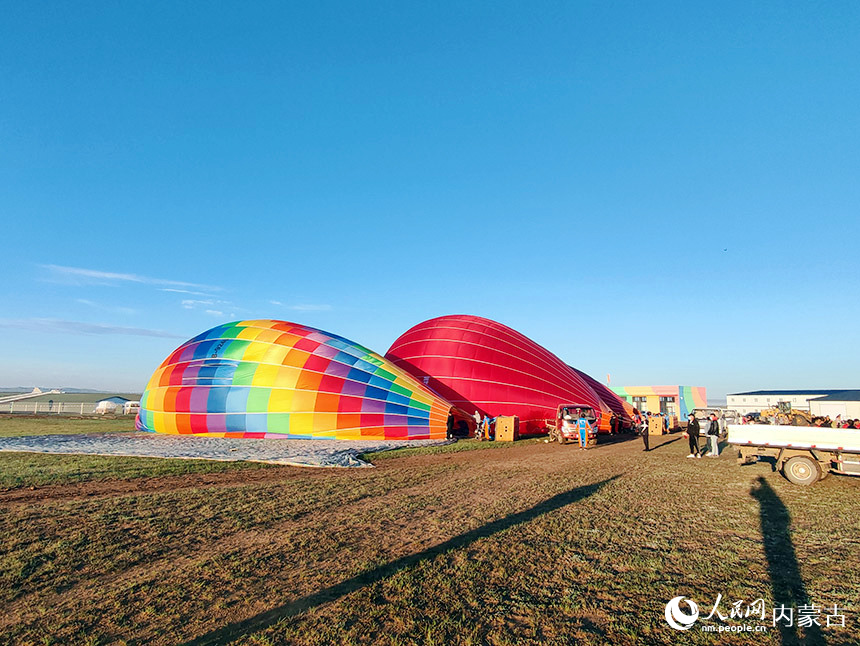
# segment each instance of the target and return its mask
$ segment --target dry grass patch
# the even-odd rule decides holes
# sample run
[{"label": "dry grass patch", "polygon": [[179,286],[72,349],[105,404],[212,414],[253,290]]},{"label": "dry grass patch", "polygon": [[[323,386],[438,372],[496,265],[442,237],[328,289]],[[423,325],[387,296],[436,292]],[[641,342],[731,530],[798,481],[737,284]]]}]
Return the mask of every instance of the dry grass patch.
[{"label": "dry grass patch", "polygon": [[[774,561],[791,558],[811,602],[842,607],[852,627],[825,631],[827,644],[852,644],[858,629],[860,582],[847,574],[858,569],[859,480],[833,476],[807,490],[789,484],[763,464],[740,468],[729,455],[720,460],[687,460],[680,441],[643,455],[638,440],[589,450],[530,442],[477,451],[427,451],[380,459],[375,470],[311,470],[279,467],[252,474],[212,473],[181,488],[182,476],[173,476],[168,489],[134,491],[105,481],[96,499],[80,498],[72,484],[65,499],[60,485],[49,500],[1,500],[0,530],[7,538],[0,564],[0,596],[7,611],[0,627],[12,642],[167,644],[183,643],[300,644],[676,644],[679,636],[662,620],[666,601],[682,594],[705,603],[716,598],[785,602],[786,581]],[[683,635],[687,644],[713,644],[716,637],[693,629]],[[774,631],[755,637],[762,644],[791,643]],[[720,643],[749,643],[746,635],[721,635]]]}]

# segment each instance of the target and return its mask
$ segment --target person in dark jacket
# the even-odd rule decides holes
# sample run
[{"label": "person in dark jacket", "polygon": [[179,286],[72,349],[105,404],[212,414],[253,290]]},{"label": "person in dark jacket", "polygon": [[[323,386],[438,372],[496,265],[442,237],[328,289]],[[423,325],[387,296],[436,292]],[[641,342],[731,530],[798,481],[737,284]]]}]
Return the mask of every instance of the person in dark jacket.
[{"label": "person in dark jacket", "polygon": [[685,434],[689,440],[690,454],[686,457],[691,458],[701,458],[701,454],[698,442],[700,434],[700,425],[692,412],[688,416],[689,420]]},{"label": "person in dark jacket", "polygon": [[649,433],[647,417],[645,416],[640,417],[641,429],[644,445],[644,451],[648,452],[650,450],[649,441]]},{"label": "person in dark jacket", "polygon": [[708,450],[704,455],[715,458],[719,457],[719,436],[720,434],[719,421],[716,414],[712,414],[710,420],[707,432]]}]

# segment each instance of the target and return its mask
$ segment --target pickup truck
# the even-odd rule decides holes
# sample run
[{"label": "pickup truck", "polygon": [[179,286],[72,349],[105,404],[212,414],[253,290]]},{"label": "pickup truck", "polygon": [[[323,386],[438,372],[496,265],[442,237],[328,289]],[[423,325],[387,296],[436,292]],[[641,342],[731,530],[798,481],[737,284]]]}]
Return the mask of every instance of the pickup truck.
[{"label": "pickup truck", "polygon": [[731,423],[728,427],[728,443],[738,448],[738,464],[746,464],[757,461],[761,457],[775,457],[776,466],[788,480],[795,484],[810,485],[827,476],[831,471],[848,475],[860,475],[860,429],[838,429],[826,427],[750,424],[736,425]]},{"label": "pickup truck", "polygon": [[740,424],[742,416],[736,410],[724,408],[712,407],[710,408],[695,408],[691,411],[699,422],[702,434],[706,434],[709,427],[711,414],[717,415],[721,436],[725,435],[728,424]]}]

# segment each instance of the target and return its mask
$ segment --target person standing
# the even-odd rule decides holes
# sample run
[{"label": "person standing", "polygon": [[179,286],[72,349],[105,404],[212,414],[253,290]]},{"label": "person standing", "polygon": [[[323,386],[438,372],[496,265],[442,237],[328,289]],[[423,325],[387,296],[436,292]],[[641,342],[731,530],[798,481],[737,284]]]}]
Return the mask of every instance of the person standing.
[{"label": "person standing", "polygon": [[700,426],[694,414],[690,413],[687,418],[689,419],[685,435],[689,439],[690,454],[686,457],[691,458],[701,458],[701,454],[698,441],[700,434]]},{"label": "person standing", "polygon": [[491,419],[485,414],[481,423],[481,430],[482,434],[481,437],[481,441],[486,440],[488,441],[492,439],[490,431]]},{"label": "person standing", "polygon": [[707,432],[708,450],[705,455],[716,458],[719,457],[719,444],[720,426],[716,414],[712,414]]},{"label": "person standing", "polygon": [[647,416],[643,416],[641,419],[641,430],[643,439],[644,447],[644,451],[646,452],[650,451],[649,440],[649,430],[648,426]]},{"label": "person standing", "polygon": [[589,436],[591,432],[591,426],[583,413],[580,413],[579,419],[577,425],[579,436],[580,449],[582,450],[587,449],[588,445]]}]

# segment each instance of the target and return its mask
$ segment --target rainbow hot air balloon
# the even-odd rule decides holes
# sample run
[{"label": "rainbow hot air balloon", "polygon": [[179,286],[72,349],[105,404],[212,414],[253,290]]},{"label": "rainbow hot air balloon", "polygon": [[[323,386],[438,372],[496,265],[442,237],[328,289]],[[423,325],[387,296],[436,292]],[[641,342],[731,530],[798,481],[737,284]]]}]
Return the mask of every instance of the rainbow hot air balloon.
[{"label": "rainbow hot air balloon", "polygon": [[557,406],[568,404],[579,404],[592,407],[596,413],[606,413],[606,425],[611,414],[608,407],[589,384],[563,361],[546,349],[513,329],[489,319],[466,315],[452,315],[432,319],[414,326],[395,341],[386,355],[387,359],[425,382],[454,405],[468,412],[478,411],[489,416],[516,415],[520,418],[520,432],[524,434],[543,433],[548,422],[555,422]]},{"label": "rainbow hot air balloon", "polygon": [[223,324],[195,337],[176,349],[155,371],[144,392],[135,426],[140,430],[162,433],[251,438],[349,439],[445,439],[450,404],[400,368],[370,350],[341,337],[299,324],[274,320],[251,320]]}]

